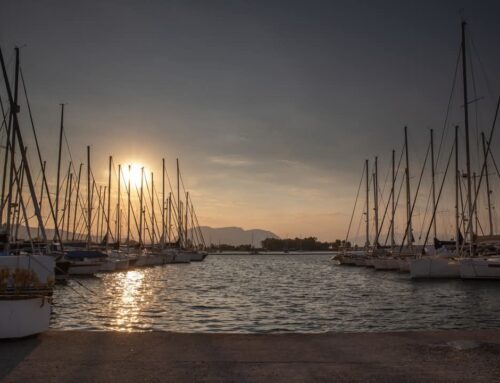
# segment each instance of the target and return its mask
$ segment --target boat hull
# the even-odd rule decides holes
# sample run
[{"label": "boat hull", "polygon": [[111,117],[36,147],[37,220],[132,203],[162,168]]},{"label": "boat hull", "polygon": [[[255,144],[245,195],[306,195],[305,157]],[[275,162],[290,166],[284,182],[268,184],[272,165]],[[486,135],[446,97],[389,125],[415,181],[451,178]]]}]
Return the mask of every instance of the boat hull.
[{"label": "boat hull", "polygon": [[462,279],[495,279],[500,280],[500,258],[468,258],[463,260],[460,264],[460,275]]},{"label": "boat hull", "polygon": [[0,339],[19,338],[35,335],[48,330],[49,326],[51,310],[51,305],[46,297],[39,297],[21,298],[11,297],[4,299],[0,299],[0,326]]},{"label": "boat hull", "polygon": [[412,279],[439,278],[460,278],[460,264],[452,260],[445,258],[439,258],[423,257],[425,258],[414,259],[410,261],[410,274]]}]

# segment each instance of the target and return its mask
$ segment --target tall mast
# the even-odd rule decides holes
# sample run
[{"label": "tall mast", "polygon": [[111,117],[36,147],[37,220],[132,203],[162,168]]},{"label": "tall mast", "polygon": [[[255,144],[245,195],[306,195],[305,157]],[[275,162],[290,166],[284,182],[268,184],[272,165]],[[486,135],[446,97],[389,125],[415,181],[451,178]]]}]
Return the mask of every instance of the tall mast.
[{"label": "tall mast", "polygon": [[[478,206],[477,202],[476,202],[473,207],[474,207],[473,212],[475,227],[475,232],[478,233],[479,222],[478,213]],[[475,172],[473,172],[473,185],[474,195],[477,191],[477,176]]]},{"label": "tall mast", "polygon": [[68,199],[69,185],[70,187],[69,180],[71,172],[71,168],[72,164],[70,160],[67,172],[66,179],[66,185],[65,190],[64,201],[62,211],[61,232],[61,236],[62,234],[61,241],[63,238],[66,220],[66,216]]},{"label": "tall mast", "polygon": [[369,245],[370,247],[369,228],[369,162],[367,158],[365,161],[365,165],[366,175],[365,173],[366,179],[366,237],[365,246],[368,251]]},{"label": "tall mast", "polygon": [[67,218],[66,237],[67,242],[69,239],[70,224],[71,212],[72,192],[73,186],[73,174],[74,173],[70,172],[69,177],[69,188],[67,206],[68,213],[67,214]]},{"label": "tall mast", "polygon": [[101,219],[101,213],[103,209],[101,207],[102,199],[101,201],[102,191],[102,185],[99,185],[98,194],[97,214],[96,234],[96,242],[99,243],[100,241],[100,237]]},{"label": "tall mast", "polygon": [[17,243],[18,239],[18,234],[20,225],[21,213],[21,204],[23,199],[22,197],[22,193],[24,181],[24,167],[22,163],[21,162],[20,168],[18,173],[20,173],[20,182],[17,188],[16,189],[16,208],[15,210],[16,214],[15,229],[15,233],[14,238]]},{"label": "tall mast", "polygon": [[121,209],[120,205],[121,195],[121,164],[118,164],[118,169],[117,190],[117,209],[116,230],[116,239],[118,247],[119,249],[121,237]]},{"label": "tall mast", "polygon": [[189,204],[189,193],[187,190],[186,194],[186,198],[185,217],[185,236],[184,234],[185,242],[186,246],[187,246],[188,236],[188,230]]},{"label": "tall mast", "polygon": [[172,209],[172,194],[173,193],[169,192],[168,203],[168,220],[167,237],[169,245],[170,247],[171,237],[171,223],[172,215],[171,217]]},{"label": "tall mast", "polygon": [[[7,175],[8,170],[7,166],[9,162],[9,155],[11,148],[10,140],[11,138],[12,116],[12,112],[9,112],[9,116],[8,123],[6,127],[6,148],[5,152],[3,170],[2,185],[0,205],[0,225],[3,224],[3,215],[5,203],[5,191]],[[2,117],[5,119],[4,111],[2,106]]]},{"label": "tall mast", "polygon": [[182,213],[181,209],[180,190],[180,173],[179,164],[179,160],[177,157],[176,161],[177,167],[177,201],[178,205],[177,209],[178,215],[178,236],[179,246],[182,247]]},{"label": "tall mast", "polygon": [[[31,198],[33,202],[34,209],[38,224],[39,225],[43,240],[46,240],[46,235],[44,223],[41,214],[31,173],[26,153],[22,135],[19,127],[19,123],[17,114],[19,111],[19,106],[17,103],[17,84],[15,88],[15,99],[12,95],[9,80],[7,75],[5,62],[0,48],[0,62],[2,67],[2,71],[7,91],[13,123],[13,130],[19,142],[20,149],[23,163],[25,167],[25,172]],[[19,73],[19,49],[16,47],[16,73]],[[56,234],[59,239],[60,237],[56,226]],[[16,83],[18,83],[18,77],[16,74]],[[11,145],[12,149],[15,147]],[[50,197],[49,202],[50,204]]]},{"label": "tall mast", "polygon": [[58,218],[59,214],[59,205],[60,183],[61,157],[62,151],[62,144],[64,125],[64,105],[62,102],[61,107],[60,127],[59,136],[58,156],[57,171],[56,186],[55,209],[55,223],[58,229],[59,227],[59,222]]},{"label": "tall mast", "polygon": [[131,180],[130,182],[131,174],[131,165],[128,165],[128,190],[127,188],[128,194],[127,192],[128,196],[127,217],[127,245],[129,245],[130,237],[130,227],[131,207]]},{"label": "tall mast", "polygon": [[432,189],[432,197],[434,216],[433,224],[433,228],[434,238],[437,238],[437,234],[436,213],[436,206],[435,185],[435,168],[434,147],[434,138],[433,129],[430,129],[431,160],[431,167]]},{"label": "tall mast", "polygon": [[[42,181],[41,185],[40,196],[39,204],[40,208],[40,212],[42,209],[43,195],[44,189],[44,185]],[[46,161],[43,161],[42,169],[42,173],[44,173],[46,168]],[[40,228],[37,228],[37,237],[39,240],[40,232]],[[1,217],[0,220],[1,222]],[[7,138],[8,140],[8,137]]]},{"label": "tall mast", "polygon": [[[6,231],[10,238],[11,226],[11,214],[13,206],[12,202],[13,190],[14,179],[14,175],[16,171],[15,159],[16,137],[16,127],[14,126],[11,133],[12,135],[11,141],[10,156],[10,164],[8,196],[7,212],[6,227]],[[19,48],[15,47],[15,52],[16,57],[15,66],[14,96],[14,98],[11,104],[11,114],[13,121],[14,125],[16,125],[17,113],[19,112],[18,97],[19,71]],[[4,71],[4,80],[7,81],[6,73]]]},{"label": "tall mast", "polygon": [[404,129],[405,139],[405,144],[406,166],[406,186],[407,208],[407,231],[408,229],[407,236],[407,243],[410,248],[413,242],[411,212],[411,206],[410,183],[409,159],[407,129],[406,125]]},{"label": "tall mast", "polygon": [[109,242],[109,238],[111,234],[110,229],[110,224],[111,202],[111,184],[112,176],[111,178],[112,170],[112,156],[109,156],[108,174],[107,201],[107,218],[106,216],[107,221],[106,230],[106,249],[108,246]]},{"label": "tall mast", "polygon": [[87,247],[90,247],[92,239],[91,231],[92,221],[92,208],[91,201],[92,203],[91,196],[92,192],[91,185],[91,174],[90,151],[90,146],[87,146],[87,232]]},{"label": "tall mast", "polygon": [[375,159],[374,168],[374,180],[373,178],[374,186],[374,210],[375,216],[374,214],[375,226],[375,240],[373,245],[375,248],[378,246],[379,228],[379,222],[378,201],[378,158],[376,155]]},{"label": "tall mast", "polygon": [[163,157],[162,162],[162,208],[161,212],[162,218],[162,233],[160,237],[161,243],[161,247],[164,248],[166,239],[165,236],[166,231],[165,230],[165,160]]},{"label": "tall mast", "polygon": [[151,174],[151,222],[152,227],[151,231],[152,235],[152,240],[151,247],[153,248],[155,244],[155,218],[154,199],[154,176],[152,171]]},{"label": "tall mast", "polygon": [[470,147],[469,136],[469,127],[468,106],[467,83],[467,65],[465,32],[466,22],[463,20],[461,24],[462,39],[461,43],[462,53],[462,68],[463,90],[464,118],[466,149],[466,160],[467,182],[467,195],[469,231],[470,250],[473,252],[473,248],[472,243],[474,239],[473,218],[472,196],[471,179]]},{"label": "tall mast", "polygon": [[72,241],[76,240],[75,239],[76,231],[76,222],[78,207],[80,196],[80,190],[81,174],[83,163],[80,163],[78,175],[75,204],[74,213],[73,226]]},{"label": "tall mast", "polygon": [[395,243],[394,234],[395,228],[394,230],[395,220],[395,167],[395,150],[392,150],[392,177],[391,198],[391,247],[393,250]]},{"label": "tall mast", "polygon": [[459,196],[460,170],[459,172],[458,155],[459,152],[458,147],[458,125],[455,128],[455,235],[456,251],[456,255],[460,256],[460,227]]},{"label": "tall mast", "polygon": [[141,176],[140,195],[140,208],[139,227],[139,245],[142,246],[143,241],[142,237],[143,223],[143,191],[144,171],[144,167],[142,167],[141,170]]},{"label": "tall mast", "polygon": [[488,208],[489,228],[489,235],[492,236],[493,234],[493,222],[492,218],[491,201],[491,193],[489,180],[488,169],[488,155],[486,147],[485,136],[483,131],[481,134],[482,140],[482,144],[484,156],[485,166],[486,179],[487,201]]}]

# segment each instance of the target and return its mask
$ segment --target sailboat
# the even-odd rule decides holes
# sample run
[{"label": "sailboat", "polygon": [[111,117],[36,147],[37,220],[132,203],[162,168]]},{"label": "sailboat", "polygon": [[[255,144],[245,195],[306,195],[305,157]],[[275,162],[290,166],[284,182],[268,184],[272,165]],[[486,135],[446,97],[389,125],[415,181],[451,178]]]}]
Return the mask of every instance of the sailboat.
[{"label": "sailboat", "polygon": [[[453,251],[448,251],[445,247],[441,252],[437,251],[432,255],[423,256],[411,261],[410,266],[411,278],[460,278],[461,272],[462,252],[466,250],[464,245],[460,244],[459,214],[458,210],[459,206],[458,192],[459,182],[458,155],[458,126],[455,129],[455,142],[454,146],[455,154],[455,219],[456,231],[455,240],[456,244]],[[471,167],[469,141],[469,127],[468,106],[469,102],[467,92],[467,62],[465,32],[466,22],[462,19],[461,28],[461,46],[462,68],[464,121],[465,133],[467,185],[468,228],[466,236],[469,241],[468,247],[472,249],[475,236],[471,222],[473,218],[472,193],[471,180]],[[434,206],[433,219],[435,219],[436,209]]]},{"label": "sailboat", "polygon": [[[0,244],[2,248],[0,255],[0,314],[0,339],[24,337],[40,333],[48,329],[51,311],[51,300],[52,290],[55,280],[55,258],[51,256],[42,254],[41,250],[35,248],[32,243],[27,246],[11,243],[11,219],[13,206],[12,197],[16,185],[20,204],[27,227],[28,218],[18,175],[16,171],[15,156],[16,144],[21,155],[21,165],[24,170],[40,231],[46,242],[46,234],[37,199],[18,118],[19,48],[15,48],[16,57],[14,91],[11,89],[2,52],[0,48],[0,59],[5,86],[7,91],[10,108],[7,129],[6,160],[10,155],[9,193],[7,197],[6,223],[2,226],[0,234]],[[3,217],[3,200],[0,215],[0,221]],[[8,172],[4,172],[5,179]]]}]

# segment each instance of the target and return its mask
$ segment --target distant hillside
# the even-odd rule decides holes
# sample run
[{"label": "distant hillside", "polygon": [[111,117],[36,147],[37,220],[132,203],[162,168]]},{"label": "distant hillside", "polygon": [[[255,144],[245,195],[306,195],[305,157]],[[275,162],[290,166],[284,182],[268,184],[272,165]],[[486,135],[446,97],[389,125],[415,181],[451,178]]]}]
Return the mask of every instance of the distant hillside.
[{"label": "distant hillside", "polygon": [[245,230],[239,227],[230,227],[214,228],[205,226],[201,226],[201,228],[205,241],[207,245],[213,244],[215,245],[222,244],[226,244],[235,246],[248,244],[252,245],[252,236],[253,238],[253,244],[256,248],[261,246],[261,242],[267,238],[273,238],[280,239],[277,235],[269,231],[258,229]]}]

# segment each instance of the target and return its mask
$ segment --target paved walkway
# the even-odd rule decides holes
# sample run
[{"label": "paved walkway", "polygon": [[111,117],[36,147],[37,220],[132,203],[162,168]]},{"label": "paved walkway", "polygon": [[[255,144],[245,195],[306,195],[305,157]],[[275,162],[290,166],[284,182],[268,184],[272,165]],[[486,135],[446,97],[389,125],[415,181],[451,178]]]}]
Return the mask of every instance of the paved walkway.
[{"label": "paved walkway", "polygon": [[161,332],[135,333],[54,331],[29,339],[0,342],[0,381],[11,382],[134,382],[138,381],[155,382],[333,382],[346,381],[381,382],[500,382],[500,330],[453,331],[423,332],[299,334],[240,335],[234,334],[186,334]]}]

